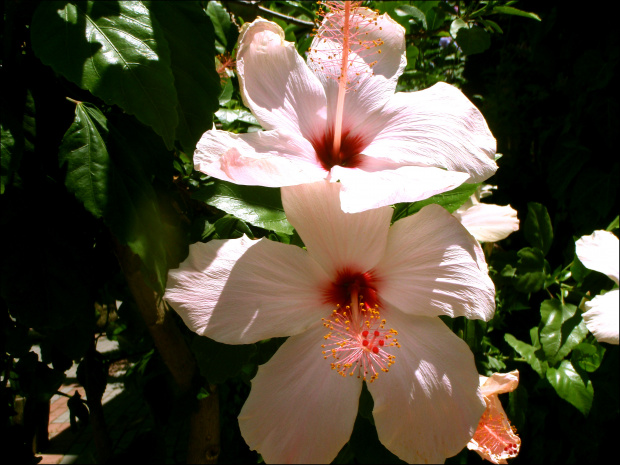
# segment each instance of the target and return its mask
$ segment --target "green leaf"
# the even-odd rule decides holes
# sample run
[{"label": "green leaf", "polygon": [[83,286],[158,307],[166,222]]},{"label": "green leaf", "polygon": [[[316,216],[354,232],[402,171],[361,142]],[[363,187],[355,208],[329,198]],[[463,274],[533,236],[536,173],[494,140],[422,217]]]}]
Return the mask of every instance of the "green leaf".
[{"label": "green leaf", "polygon": [[553,232],[550,218],[546,208],[541,204],[533,202],[528,202],[528,213],[524,223],[523,229],[526,239],[532,246],[542,250],[544,255],[546,256],[551,246],[553,239]]},{"label": "green leaf", "polygon": [[433,7],[426,12],[427,30],[429,31],[433,31],[441,27],[445,20],[445,12],[436,7]]},{"label": "green leaf", "polygon": [[176,139],[180,142],[184,152],[191,155],[194,151],[197,142],[204,132],[212,128],[213,114],[219,107],[217,96],[220,92],[220,80],[214,66],[214,36],[213,27],[209,18],[197,2],[170,2],[152,1],[147,4],[153,16],[157,20],[171,51],[171,67],[178,99],[177,112],[179,124],[176,129]]},{"label": "green leaf", "polygon": [[3,194],[7,185],[9,185],[14,172],[16,169],[17,162],[21,156],[20,152],[15,150],[15,140],[9,128],[0,123],[0,155],[1,159],[0,166],[0,194]]},{"label": "green leaf", "polygon": [[545,261],[542,251],[536,248],[523,248],[517,252],[519,259],[517,263],[517,274],[513,279],[513,283],[516,289],[521,292],[528,293],[534,292],[543,288],[546,276],[545,271]]},{"label": "green leaf", "polygon": [[495,6],[493,9],[493,13],[500,13],[509,15],[513,15],[520,16],[541,21],[540,17],[534,13],[526,12],[510,6]]},{"label": "green leaf", "polygon": [[163,291],[168,268],[164,243],[165,232],[161,221],[157,197],[152,184],[152,176],[161,169],[156,161],[166,156],[152,139],[146,129],[127,116],[119,117],[116,124],[111,124],[95,106],[87,103],[77,103],[75,121],[65,135],[59,151],[60,165],[67,165],[66,187],[96,217],[102,217],[113,233],[121,243],[126,244],[141,258],[150,279],[157,290]]},{"label": "green leaf", "polygon": [[547,380],[552,385],[559,397],[565,400],[574,406],[585,416],[587,416],[592,405],[594,393],[592,383],[585,373],[578,373],[569,360],[563,360],[558,368],[549,368],[546,373]]},{"label": "green leaf", "polygon": [[471,28],[460,28],[457,33],[456,40],[459,46],[465,54],[470,55],[481,53],[485,51],[489,48],[491,43],[489,34],[483,29],[475,26]]},{"label": "green leaf", "polygon": [[588,331],[582,318],[575,305],[563,303],[556,299],[550,299],[542,302],[540,309],[541,315],[540,341],[547,359],[550,365],[554,365],[558,362],[566,357],[586,336]]},{"label": "green leaf", "polygon": [[405,203],[395,204],[394,211],[392,218],[392,222],[416,213],[425,206],[431,204],[439,204],[451,213],[455,211],[469,199],[477,190],[479,184],[469,184],[465,183],[449,192],[442,193],[421,201],[410,203]]},{"label": "green leaf", "polygon": [[403,4],[396,8],[395,12],[398,16],[411,17],[413,21],[421,26],[425,29],[427,29],[427,24],[426,15],[419,9],[411,5]]},{"label": "green leaf", "polygon": [[214,180],[212,184],[207,185],[196,192],[193,197],[221,210],[231,214],[253,225],[280,233],[292,234],[293,228],[288,221],[282,205],[279,189],[256,186],[244,186],[218,180]]},{"label": "green leaf", "polygon": [[531,367],[538,373],[541,378],[543,378],[548,367],[547,362],[542,359],[540,347],[533,346],[526,343],[515,338],[513,335],[506,333],[504,336],[504,340],[518,353],[522,356]]},{"label": "green leaf", "polygon": [[601,364],[606,350],[602,345],[595,341],[591,342],[593,343],[584,342],[576,346],[573,350],[571,357],[571,362],[574,366],[579,368],[588,372],[593,372],[597,370]]},{"label": "green leaf", "polygon": [[209,16],[212,22],[216,39],[216,50],[221,54],[232,50],[235,44],[238,33],[235,26],[233,24],[228,13],[220,3],[215,1],[209,1],[206,10],[207,15]]},{"label": "green leaf", "polygon": [[220,108],[215,114],[218,120],[225,124],[231,124],[236,121],[240,121],[252,125],[260,126],[259,122],[256,119],[252,114],[252,113],[245,109],[234,109]]},{"label": "green leaf", "polygon": [[128,113],[134,115],[142,122],[152,127],[164,140],[168,147],[172,148],[178,123],[177,108],[178,103],[175,89],[168,45],[159,25],[145,5],[138,1],[125,2],[93,1],[71,3],[59,1],[40,2],[34,15],[31,27],[33,49],[42,62],[50,66],[69,80],[110,104],[116,104]]},{"label": "green leaf", "polygon": [[615,229],[616,229],[620,228],[620,216],[616,216],[616,218],[610,223],[606,229],[608,231],[612,231]]},{"label": "green leaf", "polygon": [[244,235],[254,239],[254,235],[247,225],[241,220],[231,215],[226,215],[215,222],[213,226],[214,236],[213,234],[213,239],[233,239],[241,237]]}]

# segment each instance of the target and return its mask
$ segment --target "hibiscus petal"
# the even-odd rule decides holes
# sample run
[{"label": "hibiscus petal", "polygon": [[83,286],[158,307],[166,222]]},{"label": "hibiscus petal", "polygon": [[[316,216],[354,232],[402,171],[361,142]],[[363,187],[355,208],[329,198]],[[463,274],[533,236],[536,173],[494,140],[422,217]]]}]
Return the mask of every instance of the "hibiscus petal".
[{"label": "hibiscus petal", "polygon": [[378,290],[380,298],[409,314],[423,316],[436,316],[444,314],[454,317],[459,316],[487,321],[493,316],[495,307],[495,295],[493,283],[489,277],[481,246],[452,215],[438,205],[428,205],[414,215],[397,221],[390,229],[385,256],[373,271],[380,283]]},{"label": "hibiscus petal", "polygon": [[344,212],[353,213],[401,202],[412,202],[425,199],[439,193],[445,192],[456,188],[468,179],[467,174],[430,167],[404,166],[391,169],[371,171],[366,168],[346,168],[339,166],[334,166],[331,170],[331,179],[339,179],[342,185],[341,200],[341,207]]},{"label": "hibiscus petal", "polygon": [[334,276],[337,272],[347,268],[355,272],[365,272],[374,266],[380,259],[384,252],[392,213],[392,209],[387,207],[351,214],[342,212],[339,198],[340,184],[323,181],[316,183],[282,188],[282,200],[287,217],[299,234],[313,259],[320,263],[330,276]]},{"label": "hibiscus petal", "polygon": [[313,139],[324,132],[326,119],[326,99],[324,89],[320,82],[297,52],[294,44],[284,40],[284,31],[275,23],[259,18],[244,28],[241,33],[237,58],[237,69],[240,81],[240,88],[244,102],[248,106],[265,129],[285,129],[289,132],[301,134],[308,139]]},{"label": "hibiscus petal", "polygon": [[164,297],[179,314],[191,330],[223,343],[234,344],[247,344],[268,338],[286,336],[300,333],[330,312],[332,307],[322,305],[321,289],[327,280],[325,273],[301,248],[263,239],[254,241],[244,238],[230,240],[216,240],[206,243],[197,243],[190,246],[190,254],[178,269],[170,270]]},{"label": "hibiscus petal", "polygon": [[458,453],[473,436],[480,417],[485,409],[485,404],[478,389],[479,381],[473,355],[465,342],[456,336],[437,318],[416,317],[405,315],[394,309],[384,313],[389,326],[397,329],[400,348],[388,347],[388,351],[395,356],[395,363],[389,368],[389,372],[380,374],[376,381],[367,385],[374,401],[373,415],[380,441],[401,459],[409,463],[442,463],[445,459]]},{"label": "hibiscus petal", "polygon": [[250,448],[261,453],[266,463],[330,463],[350,438],[357,412],[362,381],[356,377],[343,377],[331,370],[329,361],[323,358],[321,346],[325,330],[321,325],[300,335],[289,338],[266,364],[259,367],[258,373],[252,381],[252,390],[239,416],[239,423],[242,435]]},{"label": "hibiscus petal", "polygon": [[459,209],[453,214],[478,241],[483,242],[495,242],[504,239],[513,232],[519,230],[519,221],[517,217],[517,212],[509,206],[502,206],[482,203],[463,209]]},{"label": "hibiscus petal", "polygon": [[401,164],[438,167],[469,174],[470,178],[469,182],[480,182],[491,176],[497,169],[494,159],[496,143],[481,113],[457,88],[445,83],[437,83],[432,87],[418,92],[400,93],[393,95],[380,114],[375,114],[359,132],[367,134],[372,138],[372,143],[362,151],[364,155]]},{"label": "hibiscus petal", "polygon": [[[347,79],[349,90],[345,99],[343,128],[345,132],[356,128],[378,111],[393,94],[399,77],[406,67],[405,44],[405,29],[386,14],[377,16],[375,12],[366,8],[360,7],[355,10],[357,16],[351,29],[360,28],[351,32],[358,38],[350,47],[348,75]],[[329,105],[329,126],[333,124],[339,85],[337,80],[342,68],[342,34],[336,30],[332,36],[325,29],[333,29],[332,19],[334,15],[327,15],[313,41],[308,58],[308,65],[316,74],[325,88]],[[359,40],[364,41],[361,46]]]},{"label": "hibiscus petal", "polygon": [[619,319],[620,311],[619,290],[615,289],[603,295],[599,295],[590,301],[585,303],[587,311],[583,314],[583,318],[588,329],[596,338],[600,342],[606,342],[612,344],[619,344]]},{"label": "hibiscus petal", "polygon": [[519,374],[518,370],[514,370],[508,373],[493,373],[490,377],[480,376],[481,392],[483,396],[488,396],[511,392],[517,388],[519,380]]},{"label": "hibiscus petal", "polygon": [[265,131],[243,134],[238,134],[217,130],[211,130],[204,133],[197,146],[194,156],[195,168],[203,173],[238,184],[277,187],[317,181],[326,177],[327,173],[316,160],[316,156],[311,144],[300,136],[280,131]]},{"label": "hibiscus petal", "polygon": [[583,265],[589,269],[603,273],[610,277],[616,284],[619,284],[619,264],[618,260],[619,250],[619,239],[612,233],[607,231],[599,230],[590,235],[581,237],[576,243],[576,253]]}]

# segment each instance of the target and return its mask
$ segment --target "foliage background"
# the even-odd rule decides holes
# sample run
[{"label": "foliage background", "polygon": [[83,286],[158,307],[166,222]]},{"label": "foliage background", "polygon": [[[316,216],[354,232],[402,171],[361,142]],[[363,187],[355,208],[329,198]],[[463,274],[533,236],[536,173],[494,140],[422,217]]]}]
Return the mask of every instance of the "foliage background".
[{"label": "foliage background", "polygon": [[[11,455],[22,461],[36,461],[28,446],[32,433],[14,424],[15,397],[24,397],[31,413],[50,401],[74,360],[78,362],[92,422],[97,423],[107,367],[112,362],[96,352],[96,338],[103,333],[121,345],[114,357],[132,361],[125,387],[139,391],[157,418],[153,439],[181,430],[189,438],[187,455],[224,463],[261,460],[241,439],[236,420],[258,365],[267,361],[283,341],[271,340],[247,346],[227,346],[194,335],[159,300],[167,272],[185,258],[190,243],[246,235],[302,245],[284,216],[277,189],[239,187],[212,179],[193,170],[191,159],[196,140],[213,125],[235,132],[258,130],[257,122],[242,104],[231,64],[239,26],[259,14],[278,22],[302,53],[308,48],[317,5],[309,2],[278,1],[260,2],[47,2],[7,0],[3,1],[2,72],[1,256],[2,380],[3,437],[9,439]],[[368,2],[406,26],[408,67],[399,82],[399,90],[421,90],[440,80],[459,86],[481,110],[498,142],[499,171],[487,182],[499,186],[489,201],[517,209],[522,229],[497,244],[486,244],[485,251],[497,289],[497,315],[490,323],[445,320],[472,347],[480,373],[520,369],[520,388],[501,399],[522,440],[521,454],[514,462],[592,462],[609,456],[618,420],[618,347],[597,343],[584,327],[579,307],[583,300],[613,287],[608,277],[586,270],[574,257],[574,240],[601,228],[618,232],[618,161],[616,156],[618,37],[611,15],[599,14],[588,21],[566,5],[522,0],[518,2]],[[372,420],[372,400],[365,390],[352,438],[335,461],[342,463],[390,463],[399,461],[378,442]],[[140,458],[182,463],[186,456],[159,444]],[[432,199],[453,211],[473,192],[466,187]],[[96,458],[102,462],[128,455],[128,451],[113,451],[102,442]],[[466,449],[448,462],[477,463],[481,459]],[[396,205],[394,219],[414,213],[420,204]],[[83,403],[76,402],[71,413],[83,417]],[[221,432],[216,439],[205,440],[207,430]],[[42,361],[30,348],[41,345]],[[95,433],[107,437],[104,426]]]}]

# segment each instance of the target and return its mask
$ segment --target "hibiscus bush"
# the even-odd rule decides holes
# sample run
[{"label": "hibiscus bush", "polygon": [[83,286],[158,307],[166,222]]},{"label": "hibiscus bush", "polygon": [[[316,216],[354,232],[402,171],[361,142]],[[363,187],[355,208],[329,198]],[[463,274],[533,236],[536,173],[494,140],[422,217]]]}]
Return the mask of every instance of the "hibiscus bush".
[{"label": "hibiscus bush", "polygon": [[[285,1],[9,1],[3,3],[0,201],[2,226],[1,259],[3,430],[12,458],[33,464],[45,449],[48,405],[75,361],[87,398],[70,400],[71,417],[96,424],[97,461],[108,462],[140,450],[140,460],[200,463],[311,461],[349,463],[454,462],[574,462],[606,458],[618,418],[618,169],[613,135],[620,124],[612,93],[620,55],[610,15],[576,25],[573,10],[529,1],[444,1],[362,2],[354,28],[333,13],[346,4]],[[154,416],[153,445],[113,449],[101,402],[111,362],[129,360],[125,385],[148,404]],[[346,28],[369,34],[354,36],[350,69],[343,68],[341,31]],[[104,356],[96,350],[101,334],[119,342],[119,351]],[[322,351],[335,364],[325,377]],[[281,108],[266,98],[283,92]],[[344,86],[340,73],[354,76]]]}]

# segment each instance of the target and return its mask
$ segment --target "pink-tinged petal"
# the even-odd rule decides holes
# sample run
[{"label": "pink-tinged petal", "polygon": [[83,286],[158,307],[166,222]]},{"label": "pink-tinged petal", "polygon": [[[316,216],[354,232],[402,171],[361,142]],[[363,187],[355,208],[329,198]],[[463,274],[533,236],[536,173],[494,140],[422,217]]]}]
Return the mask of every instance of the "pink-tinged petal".
[{"label": "pink-tinged petal", "polygon": [[478,241],[483,242],[495,242],[504,239],[513,232],[519,230],[519,221],[517,217],[517,212],[509,206],[502,206],[490,204],[483,204],[481,203],[467,208],[462,208],[458,210],[453,214]]},{"label": "pink-tinged petal", "polygon": [[267,463],[330,463],[350,438],[357,412],[362,381],[356,377],[342,377],[330,368],[330,361],[323,358],[321,346],[326,330],[320,325],[300,335],[289,338],[266,364],[259,367],[258,373],[252,381],[252,388],[249,396],[239,415],[239,423],[242,435],[250,448],[259,452]]},{"label": "pink-tinged petal", "polygon": [[586,268],[603,273],[610,277],[616,284],[619,284],[619,263],[618,259],[619,253],[619,239],[612,233],[607,231],[599,230],[590,235],[581,237],[576,243],[576,253],[580,260]]},{"label": "pink-tinged petal", "polygon": [[250,109],[265,129],[285,129],[291,133],[301,134],[306,138],[311,139],[324,132],[326,117],[326,99],[324,90],[320,82],[297,52],[294,44],[284,40],[284,31],[275,23],[259,18],[244,28],[241,33],[237,58],[237,69],[240,81],[240,88],[244,102]]},{"label": "pink-tinged petal", "polygon": [[[393,95],[398,78],[402,73],[406,65],[404,28],[386,14],[380,15],[366,8],[358,7],[354,16],[351,29],[353,40],[349,47],[349,63],[347,75],[347,92],[344,102],[343,131],[354,133],[356,137],[363,139],[362,145],[367,145],[373,139],[365,138],[366,134],[356,128],[363,127],[366,121],[372,121],[373,117]],[[343,20],[334,21],[335,15],[329,13],[314,39],[308,57],[308,65],[316,74],[325,88],[328,105],[328,126],[332,127],[334,122],[338,92],[338,79],[342,71],[342,34],[339,28]]]},{"label": "pink-tinged petal", "polygon": [[494,159],[496,143],[481,113],[457,88],[445,83],[437,83],[432,87],[418,92],[400,93],[393,95],[380,114],[374,115],[360,132],[369,134],[373,142],[363,150],[363,154],[379,159],[390,160],[397,163],[421,166],[433,166],[466,173],[470,176],[469,182],[480,182],[491,176],[497,169]]},{"label": "pink-tinged petal", "polygon": [[367,385],[374,401],[373,415],[380,441],[401,459],[409,463],[442,463],[446,458],[457,454],[472,437],[485,406],[479,391],[479,380],[472,353],[466,343],[455,335],[437,318],[416,317],[403,314],[393,308],[389,313],[385,312],[387,325],[397,330],[400,348],[390,347],[385,349],[395,356],[395,360],[388,373],[381,373],[377,379]]},{"label": "pink-tinged petal", "polygon": [[204,133],[197,146],[194,156],[195,169],[211,176],[238,184],[277,187],[318,181],[325,178],[327,173],[319,164],[311,144],[300,136],[293,135],[282,131],[265,131],[243,134],[238,134],[217,130],[211,130]]},{"label": "pink-tinged petal", "polygon": [[439,205],[428,205],[414,215],[397,221],[390,229],[385,256],[372,272],[380,283],[377,289],[380,298],[409,314],[423,316],[435,316],[443,314],[454,317],[459,316],[487,321],[493,316],[495,308],[495,295],[493,283],[489,277],[483,254],[479,244],[454,217]]},{"label": "pink-tinged petal", "polygon": [[344,212],[353,213],[401,202],[412,202],[425,199],[439,193],[445,192],[456,188],[468,179],[467,173],[453,172],[431,167],[403,166],[390,169],[372,171],[364,168],[375,169],[369,165],[377,165],[373,162],[359,168],[347,168],[335,165],[331,170],[332,179],[340,180],[342,185],[341,200],[341,207]]},{"label": "pink-tinged petal", "polygon": [[342,212],[340,205],[340,183],[321,182],[282,188],[282,201],[288,219],[300,235],[310,254],[332,277],[344,269],[364,273],[378,263],[384,252],[392,213],[392,209],[387,207],[351,214]]},{"label": "pink-tinged petal", "polygon": [[269,338],[286,336],[300,333],[330,312],[331,306],[323,306],[320,291],[327,279],[322,269],[299,247],[278,243],[264,239],[254,241],[244,237],[232,240],[216,240],[206,243],[197,243],[190,246],[190,254],[178,269],[170,270],[164,297],[183,319],[187,326],[194,332],[227,344],[246,344]]},{"label": "pink-tinged petal", "polygon": [[620,313],[619,290],[615,289],[603,295],[599,295],[590,301],[585,303],[585,308],[588,310],[583,314],[583,318],[588,329],[596,338],[600,342],[606,342],[612,344],[619,344],[619,317]]},{"label": "pink-tinged petal", "polygon": [[481,392],[483,396],[497,395],[514,391],[517,387],[519,382],[519,374],[518,370],[514,370],[508,373],[493,373],[490,377],[480,376],[480,380]]},{"label": "pink-tinged petal", "polygon": [[495,464],[508,464],[507,459],[516,457],[520,451],[521,440],[514,431],[498,397],[496,393],[485,397],[487,407],[481,418],[475,433],[473,437],[467,445],[468,449],[476,451],[481,457]]}]

